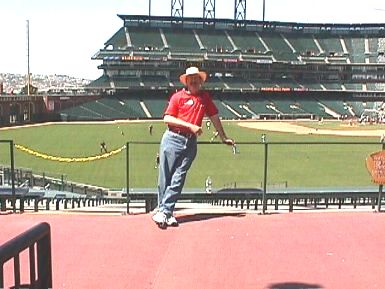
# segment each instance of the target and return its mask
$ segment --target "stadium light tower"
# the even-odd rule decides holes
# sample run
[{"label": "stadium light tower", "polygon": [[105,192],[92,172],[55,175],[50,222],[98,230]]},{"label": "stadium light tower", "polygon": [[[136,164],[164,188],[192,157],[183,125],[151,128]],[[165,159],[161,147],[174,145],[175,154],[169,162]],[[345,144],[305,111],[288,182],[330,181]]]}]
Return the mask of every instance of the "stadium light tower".
[{"label": "stadium light tower", "polygon": [[263,12],[263,17],[262,21],[265,22],[265,6],[266,8],[265,4],[265,0],[263,0],[263,10],[262,8]]},{"label": "stadium light tower", "polygon": [[206,19],[215,19],[215,0],[204,0],[203,3],[203,18]]},{"label": "stadium light tower", "polygon": [[242,25],[246,19],[246,0],[235,0],[234,3],[234,19],[238,24]]},{"label": "stadium light tower", "polygon": [[27,80],[26,78],[27,86],[27,94],[29,97],[30,93],[30,85],[31,81],[30,76],[30,52],[29,35],[29,20],[26,20],[26,29],[27,47]]},{"label": "stadium light tower", "polygon": [[171,0],[171,16],[174,17],[179,17],[183,19],[184,13],[183,8],[184,10],[184,0]]}]

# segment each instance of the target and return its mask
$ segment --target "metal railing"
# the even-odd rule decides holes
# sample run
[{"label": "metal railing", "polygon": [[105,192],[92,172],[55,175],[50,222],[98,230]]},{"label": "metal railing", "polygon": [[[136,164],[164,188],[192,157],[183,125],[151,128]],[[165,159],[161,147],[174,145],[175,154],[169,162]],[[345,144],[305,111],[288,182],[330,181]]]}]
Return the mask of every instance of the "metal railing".
[{"label": "metal railing", "polygon": [[10,158],[11,174],[11,181],[12,199],[12,203],[13,211],[15,214],[16,210],[16,201],[15,182],[15,177],[14,173],[15,169],[14,154],[14,144],[13,140],[0,140],[0,144],[3,143],[8,143],[9,145]]},{"label": "metal railing", "polygon": [[[266,210],[268,201],[267,194],[273,192],[269,186],[272,181],[288,181],[284,178],[276,179],[270,178],[273,174],[282,176],[279,165],[277,168],[277,156],[274,156],[274,149],[280,146],[284,148],[278,150],[285,152],[289,156],[287,152],[295,146],[295,151],[291,153],[297,155],[299,150],[296,147],[307,146],[314,146],[319,145],[327,147],[338,145],[358,147],[356,146],[378,146],[380,150],[380,145],[384,151],[384,144],[379,142],[348,142],[344,141],[332,142],[323,141],[323,142],[316,141],[310,142],[264,142],[238,142],[239,147],[243,145],[253,149],[247,155],[248,159],[252,160],[251,167],[245,167],[243,163],[237,163],[246,171],[253,173],[245,175],[242,172],[237,176],[242,177],[243,181],[252,181],[256,184],[260,184],[262,193],[262,209],[264,214]],[[157,151],[160,142],[136,141],[126,143],[126,155],[125,181],[125,189],[127,193],[126,200],[128,213],[131,197],[131,188],[138,188],[130,173],[143,172],[143,168],[148,169],[149,165],[153,167],[152,162],[150,165],[148,156],[153,151]],[[12,196],[7,196],[12,198],[14,213],[16,210],[15,202],[18,198],[15,194],[14,165],[14,157],[13,146],[14,144],[12,140],[0,140],[0,143],[9,143],[10,147],[12,186]],[[150,145],[155,146],[149,152],[146,159],[139,159],[136,150],[137,146]],[[379,212],[381,209],[382,191],[383,187],[379,184],[378,191],[377,205]],[[217,142],[198,142],[198,145],[208,145],[209,148],[212,145],[221,145]],[[294,169],[301,170],[302,163],[298,163]],[[297,185],[306,189],[307,186],[300,181]],[[323,156],[313,155],[313,161]],[[359,159],[361,167],[362,155],[360,155]],[[300,191],[295,191],[291,190],[290,193],[297,193]],[[357,168],[357,162],[351,165]],[[146,162],[146,167],[139,166]],[[151,174],[154,175],[156,171],[152,170]],[[319,170],[327,169],[323,167],[320,167]],[[322,183],[318,189],[322,190]],[[258,160],[254,162],[257,158],[256,153],[258,154]],[[232,181],[229,178],[225,181]],[[342,160],[336,159],[337,162]],[[327,182],[324,186],[328,186]],[[4,203],[0,200],[1,204]]]},{"label": "metal railing", "polygon": [[[52,272],[51,249],[51,238],[50,227],[48,223],[41,223],[28,230],[0,246],[0,263],[1,267],[0,272],[0,288],[4,288],[4,267],[5,263],[12,259],[14,264],[14,289],[28,288],[33,289],[45,289],[52,288]],[[21,284],[20,263],[20,254],[27,249],[29,250],[29,270],[30,284]],[[36,245],[36,252],[35,249],[35,243]]]},{"label": "metal railing", "polygon": [[[55,197],[27,196],[16,196],[16,211],[20,213],[24,213],[25,211],[29,211],[38,212],[44,210],[46,211],[55,210],[57,211],[70,209],[74,210],[82,208],[82,209],[112,204],[117,205],[124,203],[125,199],[116,197],[112,198],[104,197],[63,197],[59,196]],[[0,212],[7,212],[7,205],[10,201],[12,204],[12,197],[0,196]]]},{"label": "metal railing", "polygon": [[[378,142],[363,142],[359,141],[353,142],[340,141],[320,142],[312,141],[314,142],[305,141],[303,142],[239,142],[236,144],[241,145],[262,146],[263,154],[263,169],[261,186],[262,194],[262,210],[264,214],[267,210],[268,200],[268,181],[269,171],[271,168],[269,151],[273,147],[282,146],[302,146],[306,145],[310,146],[321,145],[346,145],[359,146],[357,145],[368,146],[376,145],[381,146],[383,151],[385,148],[385,144]],[[129,204],[131,199],[130,192],[131,186],[130,171],[133,171],[133,166],[130,162],[131,156],[131,148],[135,145],[152,145],[159,144],[158,142],[136,141],[126,143],[126,181],[127,203],[127,212],[129,212]],[[378,211],[381,211],[381,205],[383,185],[379,185],[378,190],[378,198],[376,198]],[[218,145],[218,142],[198,142],[198,145]],[[149,199],[151,197],[143,196],[143,198]],[[292,194],[299,193],[294,191]],[[215,198],[215,196],[211,196],[210,198]],[[257,184],[259,180],[255,180]],[[373,197],[371,192],[371,197]]]}]

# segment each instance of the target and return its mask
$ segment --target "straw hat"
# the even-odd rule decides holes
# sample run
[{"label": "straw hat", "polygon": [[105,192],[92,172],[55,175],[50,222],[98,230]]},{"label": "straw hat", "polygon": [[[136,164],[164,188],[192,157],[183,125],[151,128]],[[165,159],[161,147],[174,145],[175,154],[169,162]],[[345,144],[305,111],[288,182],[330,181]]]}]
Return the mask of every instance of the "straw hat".
[{"label": "straw hat", "polygon": [[197,67],[191,67],[187,68],[185,73],[180,76],[180,82],[186,85],[186,82],[187,76],[192,75],[199,75],[199,76],[202,80],[202,82],[205,82],[207,78],[207,73],[199,70]]}]

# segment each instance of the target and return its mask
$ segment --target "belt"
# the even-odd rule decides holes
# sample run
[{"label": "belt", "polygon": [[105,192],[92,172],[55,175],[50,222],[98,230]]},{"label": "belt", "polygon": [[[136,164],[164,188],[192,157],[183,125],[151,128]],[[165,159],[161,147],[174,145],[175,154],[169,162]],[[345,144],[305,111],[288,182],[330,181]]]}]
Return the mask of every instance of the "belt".
[{"label": "belt", "polygon": [[178,134],[187,138],[197,137],[196,136],[194,133],[190,133],[182,131],[178,129],[172,128],[168,128],[169,130],[170,131],[174,133]]}]

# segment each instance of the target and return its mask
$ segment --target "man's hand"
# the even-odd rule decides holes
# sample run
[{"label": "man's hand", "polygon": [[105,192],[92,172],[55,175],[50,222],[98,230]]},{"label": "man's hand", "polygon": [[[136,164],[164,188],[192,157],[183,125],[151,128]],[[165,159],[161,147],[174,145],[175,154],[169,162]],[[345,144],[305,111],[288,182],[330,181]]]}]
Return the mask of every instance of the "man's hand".
[{"label": "man's hand", "polygon": [[203,132],[201,127],[196,125],[191,124],[190,129],[192,132],[193,133],[197,136],[200,136]]},{"label": "man's hand", "polygon": [[231,145],[231,146],[235,144],[235,141],[233,139],[229,138],[226,138],[222,140],[223,143],[227,145]]}]

